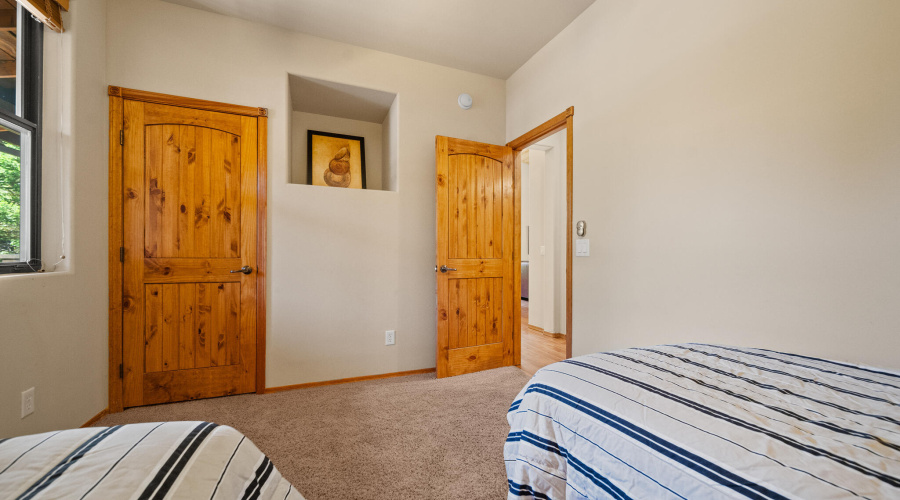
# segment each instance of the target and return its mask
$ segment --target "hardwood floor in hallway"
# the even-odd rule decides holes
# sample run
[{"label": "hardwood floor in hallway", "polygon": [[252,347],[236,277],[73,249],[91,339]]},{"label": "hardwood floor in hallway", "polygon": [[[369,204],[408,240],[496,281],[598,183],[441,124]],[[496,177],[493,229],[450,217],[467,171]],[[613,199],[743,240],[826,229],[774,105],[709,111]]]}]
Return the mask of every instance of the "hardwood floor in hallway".
[{"label": "hardwood floor in hallway", "polygon": [[531,375],[544,366],[563,360],[566,356],[566,340],[564,336],[556,338],[544,333],[538,332],[528,326],[528,301],[522,300],[521,341],[522,354],[521,359],[521,369]]}]

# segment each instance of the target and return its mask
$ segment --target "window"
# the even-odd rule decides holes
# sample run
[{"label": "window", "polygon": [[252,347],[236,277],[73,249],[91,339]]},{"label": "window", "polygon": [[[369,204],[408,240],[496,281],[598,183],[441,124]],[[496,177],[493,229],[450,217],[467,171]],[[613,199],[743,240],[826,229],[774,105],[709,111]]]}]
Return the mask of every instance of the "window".
[{"label": "window", "polygon": [[12,0],[0,0],[0,273],[35,272],[41,270],[40,250],[41,188],[41,117],[43,24]]}]

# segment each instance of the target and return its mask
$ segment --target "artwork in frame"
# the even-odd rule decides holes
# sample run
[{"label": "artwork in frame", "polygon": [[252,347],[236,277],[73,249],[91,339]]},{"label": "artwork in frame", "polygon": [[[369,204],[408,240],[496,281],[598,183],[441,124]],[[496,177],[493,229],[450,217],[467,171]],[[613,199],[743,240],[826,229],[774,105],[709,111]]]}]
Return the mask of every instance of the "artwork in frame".
[{"label": "artwork in frame", "polygon": [[364,137],[355,136],[308,130],[308,154],[307,179],[311,185],[366,189],[365,173],[366,171]]}]

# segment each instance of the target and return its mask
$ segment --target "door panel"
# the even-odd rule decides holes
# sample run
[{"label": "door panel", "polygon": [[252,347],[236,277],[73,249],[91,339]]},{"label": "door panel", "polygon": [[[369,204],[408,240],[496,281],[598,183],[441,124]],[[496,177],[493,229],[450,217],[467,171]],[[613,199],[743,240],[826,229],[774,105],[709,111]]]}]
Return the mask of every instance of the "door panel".
[{"label": "door panel", "polygon": [[517,312],[514,292],[514,248],[517,220],[514,209],[515,179],[512,151],[509,147],[489,145],[438,136],[436,141],[437,267],[445,266],[451,270],[437,274],[438,300],[438,337],[437,368],[438,378],[515,364],[517,346],[515,333]]},{"label": "door panel", "polygon": [[452,155],[448,160],[450,186],[448,199],[450,219],[449,240],[457,243],[449,245],[449,258],[454,259],[480,258],[478,259],[502,259],[502,163],[484,156],[466,155]]},{"label": "door panel", "polygon": [[484,344],[501,342],[503,290],[503,278],[483,278],[455,279],[449,278],[449,328],[448,337],[450,349],[475,346]]},{"label": "door panel", "polygon": [[145,257],[239,257],[240,225],[240,136],[206,128],[166,124],[146,126],[146,179],[149,199],[146,205]]},{"label": "door panel", "polygon": [[[126,100],[124,104],[125,134],[123,152],[124,185],[123,400],[126,407],[255,391],[256,366],[257,130],[257,118]],[[232,272],[248,265],[251,273]]]},{"label": "door panel", "polygon": [[195,283],[165,284],[147,283],[145,287],[146,318],[145,323],[145,373],[238,364],[240,360],[240,283]]}]

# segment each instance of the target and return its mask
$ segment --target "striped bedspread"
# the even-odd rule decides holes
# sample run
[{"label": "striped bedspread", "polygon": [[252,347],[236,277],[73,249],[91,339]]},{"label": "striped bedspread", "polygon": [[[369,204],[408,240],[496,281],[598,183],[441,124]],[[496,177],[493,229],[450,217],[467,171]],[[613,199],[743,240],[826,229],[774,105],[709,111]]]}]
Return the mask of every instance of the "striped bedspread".
[{"label": "striped bedspread", "polygon": [[542,368],[515,399],[507,415],[511,429],[504,448],[510,498],[569,499],[711,499],[728,498],[821,500],[843,498],[900,499],[900,373],[767,350],[699,344],[682,344],[630,349],[586,355]]},{"label": "striped bedspread", "polygon": [[124,499],[284,499],[303,500],[302,496],[285,480],[267,457],[244,435],[232,428],[207,422],[135,423],[116,427],[75,429],[13,438],[0,441],[0,499],[92,499],[101,500]]}]

